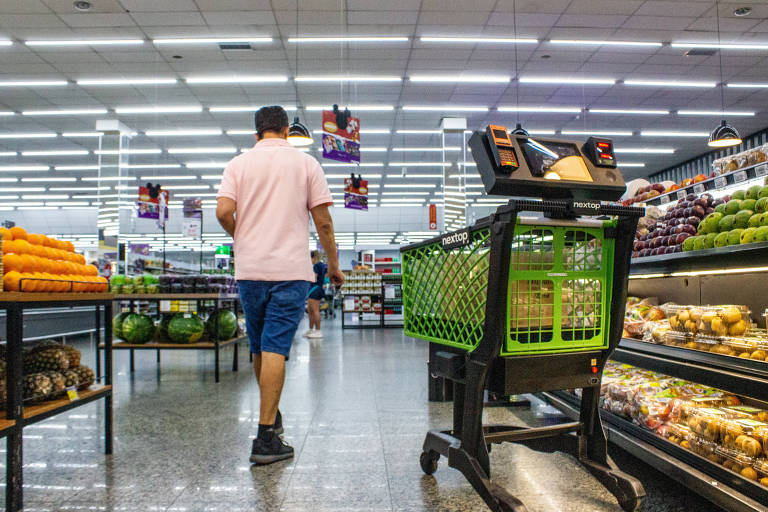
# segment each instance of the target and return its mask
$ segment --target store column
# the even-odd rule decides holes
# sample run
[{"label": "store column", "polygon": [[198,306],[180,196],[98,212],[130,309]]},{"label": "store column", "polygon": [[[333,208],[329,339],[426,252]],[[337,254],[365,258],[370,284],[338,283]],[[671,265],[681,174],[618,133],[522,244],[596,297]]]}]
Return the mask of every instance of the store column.
[{"label": "store column", "polygon": [[443,186],[443,217],[442,221],[443,230],[450,231],[463,228],[467,226],[466,201],[466,174],[465,165],[467,154],[467,146],[465,140],[466,118],[443,118],[441,122],[442,142]]}]

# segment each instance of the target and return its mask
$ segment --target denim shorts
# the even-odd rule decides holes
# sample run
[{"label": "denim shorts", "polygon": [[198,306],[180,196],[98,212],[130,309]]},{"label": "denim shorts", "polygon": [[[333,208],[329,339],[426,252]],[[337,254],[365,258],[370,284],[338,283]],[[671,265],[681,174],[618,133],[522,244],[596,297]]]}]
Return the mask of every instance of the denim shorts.
[{"label": "denim shorts", "polygon": [[245,315],[247,333],[249,337],[251,353],[258,354],[263,351],[280,354],[288,357],[293,339],[304,311],[304,306],[310,285],[308,281],[259,281],[239,280],[238,285],[240,298]]},{"label": "denim shorts", "polygon": [[310,287],[308,298],[319,301],[325,298],[325,293],[323,288],[315,284]]}]

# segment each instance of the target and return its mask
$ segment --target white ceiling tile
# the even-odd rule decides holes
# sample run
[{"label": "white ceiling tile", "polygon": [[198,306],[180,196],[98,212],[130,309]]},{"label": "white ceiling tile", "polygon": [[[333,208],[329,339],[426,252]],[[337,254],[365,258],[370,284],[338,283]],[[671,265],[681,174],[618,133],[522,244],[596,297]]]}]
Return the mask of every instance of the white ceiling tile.
[{"label": "white ceiling tile", "polygon": [[[507,12],[493,12],[489,18],[488,25],[493,26],[504,26],[509,29],[514,26],[515,17],[516,18],[519,35],[521,37],[528,37],[529,27],[551,27],[559,18],[559,14],[535,13],[537,14],[527,13],[519,13],[515,14]],[[508,35],[513,37],[513,31]]]},{"label": "white ceiling tile", "polygon": [[131,12],[144,12],[197,11],[197,6],[193,0],[163,0],[159,1],[155,0],[120,0],[125,9]]},{"label": "white ceiling tile", "polygon": [[599,14],[603,15],[622,14],[631,15],[643,4],[643,0],[623,0],[619,1],[611,0],[573,0],[568,7],[566,12],[570,14]]},{"label": "white ceiling tile", "polygon": [[235,11],[258,10],[271,10],[271,4],[269,0],[196,0],[196,3],[201,11]]},{"label": "white ceiling tile", "polygon": [[514,10],[521,13],[550,13],[559,14],[565,11],[571,0],[499,0],[495,7],[495,10],[511,12]]},{"label": "white ceiling tile", "polygon": [[[761,23],[760,19],[738,18],[720,18],[720,28],[721,32],[738,32],[749,31]],[[715,17],[700,17],[689,25],[686,29],[691,30],[716,31],[717,25]]]},{"label": "white ceiling tile", "polygon": [[647,16],[632,16],[621,26],[624,28],[642,29],[647,28],[671,30],[683,30],[690,25],[692,19],[687,17]]},{"label": "white ceiling tile", "polygon": [[0,0],[0,14],[36,14],[38,13],[43,14],[52,12],[44,3],[39,0]]},{"label": "white ceiling tile", "polygon": [[418,17],[418,11],[350,11],[347,16],[349,23],[354,24],[374,24],[377,22],[385,23],[410,24],[416,24]]},{"label": "white ceiling tile", "polygon": [[89,14],[84,13],[82,14],[68,14],[60,15],[60,17],[68,26],[77,28],[82,27],[106,27],[129,26],[135,26],[135,22],[128,14],[122,13],[97,13]]},{"label": "white ceiling tile", "polygon": [[388,10],[407,11],[407,10],[418,11],[420,8],[421,0],[389,0],[384,4],[379,0],[347,0],[347,7],[350,11],[361,10],[380,10],[384,9]]},{"label": "white ceiling tile", "polygon": [[56,27],[65,28],[66,26],[57,15],[49,14],[3,14],[0,18],[0,26],[11,28],[21,27],[30,28],[52,28]]},{"label": "white ceiling tile", "polygon": [[205,25],[205,22],[199,12],[154,12],[152,13],[131,13],[131,15],[138,24],[144,26],[184,26]]},{"label": "white ceiling tile", "polygon": [[426,25],[460,25],[464,26],[469,25],[484,25],[488,19],[489,15],[488,11],[474,10],[469,11],[440,11],[422,12],[419,18],[419,23]]},{"label": "white ceiling tile", "polygon": [[642,6],[635,12],[636,15],[649,16],[670,16],[693,17],[697,17],[702,15],[711,8],[713,2],[686,2],[685,8],[681,8],[680,1],[667,1],[649,0],[644,2]]},{"label": "white ceiling tile", "polygon": [[229,11],[225,12],[202,12],[205,21],[210,25],[275,25],[275,19],[271,11]]},{"label": "white ceiling tile", "polygon": [[471,3],[464,0],[422,0],[421,5],[422,11],[437,11],[441,12],[450,11],[463,11],[467,12],[478,11],[488,11],[492,10],[496,0],[473,0]]}]

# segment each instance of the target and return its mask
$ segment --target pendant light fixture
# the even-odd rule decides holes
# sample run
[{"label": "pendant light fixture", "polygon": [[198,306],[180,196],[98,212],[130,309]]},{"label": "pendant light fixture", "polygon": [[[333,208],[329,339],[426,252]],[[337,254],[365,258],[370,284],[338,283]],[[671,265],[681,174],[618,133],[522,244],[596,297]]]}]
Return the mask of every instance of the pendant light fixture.
[{"label": "pendant light fixture", "polygon": [[[719,148],[734,146],[741,144],[742,140],[737,130],[723,118],[720,125],[716,126],[709,135],[708,147]],[[715,0],[717,29],[720,76],[721,104],[721,111],[725,113],[725,103],[724,94],[725,88],[722,55],[719,15],[719,0]]]},{"label": "pendant light fixture", "polygon": [[[519,92],[520,83],[518,69],[518,52],[517,45],[515,42],[514,49],[515,64],[516,96],[516,102],[517,120],[515,129],[511,133],[514,135],[528,137],[529,133],[523,128],[520,122]],[[516,11],[516,0],[513,0],[513,36],[516,40],[517,36]]]},{"label": "pendant light fixture", "polygon": [[[310,145],[314,142],[308,129],[304,124],[300,122],[298,114],[289,127],[289,132],[287,140],[293,147],[305,147]],[[295,66],[296,72],[295,76],[299,76],[299,44],[296,44],[295,59]],[[297,0],[296,13],[296,37],[299,37],[299,2]],[[299,106],[298,91],[298,83],[294,79],[294,83],[296,94],[296,103],[297,110]]]}]

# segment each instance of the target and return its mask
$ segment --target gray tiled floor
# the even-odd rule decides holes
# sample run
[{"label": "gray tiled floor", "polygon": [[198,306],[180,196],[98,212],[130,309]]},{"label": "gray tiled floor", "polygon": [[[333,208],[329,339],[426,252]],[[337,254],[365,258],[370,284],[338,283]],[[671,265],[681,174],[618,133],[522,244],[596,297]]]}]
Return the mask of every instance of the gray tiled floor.
[{"label": "gray tiled floor", "polygon": [[[212,355],[192,352],[164,352],[159,379],[153,353],[136,353],[136,374],[127,373],[127,353],[116,354],[115,454],[108,458],[102,455],[101,404],[76,409],[30,428],[25,438],[25,495],[26,511],[226,511],[467,512],[488,510],[461,474],[442,463],[435,476],[424,476],[417,462],[426,430],[450,425],[451,405],[426,402],[426,345],[403,337],[400,330],[342,331],[336,323],[326,324],[326,338],[320,342],[296,340],[280,410],[284,412],[287,440],[296,448],[296,459],[268,467],[251,467],[248,461],[250,442],[258,422],[258,396],[245,351],[240,352],[240,373],[230,373],[231,348],[223,353],[221,383],[213,383]],[[619,511],[614,499],[575,460],[561,454],[541,455],[519,446],[495,446],[491,455],[493,475],[523,501],[531,511]],[[634,459],[615,452],[618,463],[643,480],[649,494],[644,511],[710,510],[714,509]],[[497,422],[535,422],[530,411],[495,408],[486,412]]]}]

